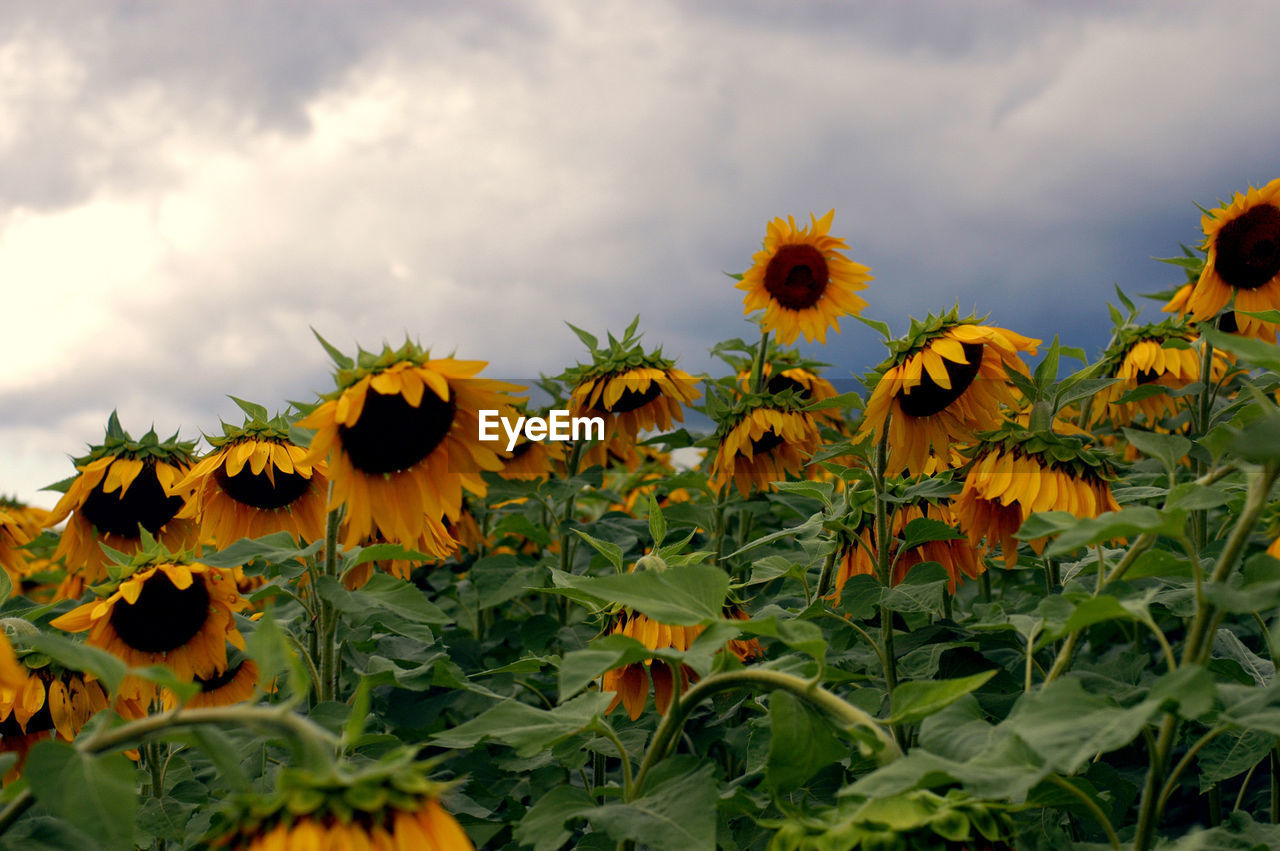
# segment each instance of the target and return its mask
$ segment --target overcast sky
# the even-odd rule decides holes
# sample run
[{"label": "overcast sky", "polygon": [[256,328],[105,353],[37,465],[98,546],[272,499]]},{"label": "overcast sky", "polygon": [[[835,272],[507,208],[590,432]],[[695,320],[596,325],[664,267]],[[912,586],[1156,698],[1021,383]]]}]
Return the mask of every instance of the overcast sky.
[{"label": "overcast sky", "polygon": [[[905,331],[907,316],[959,305],[990,315],[990,323],[1097,351],[1105,342],[1113,282],[1134,294],[1168,288],[1181,273],[1150,260],[1201,239],[1197,208],[1280,175],[1280,6],[1269,2],[1010,3],[658,2],[271,2],[171,3],[44,0],[0,5],[0,492],[48,506],[57,496],[37,489],[74,472],[68,459],[100,439],[112,407],[129,431],[196,436],[240,415],[226,393],[277,406],[331,389],[328,363],[310,328],[347,350],[415,337],[438,353],[488,360],[494,378],[557,372],[583,353],[564,320],[594,331],[620,330],[639,312],[647,338],[694,372],[711,367],[705,351],[725,336],[755,337],[727,273],[745,271],[771,217],[836,211],[833,230],[873,272],[866,314]],[[882,358],[869,329],[849,320],[820,355],[840,379]]]}]

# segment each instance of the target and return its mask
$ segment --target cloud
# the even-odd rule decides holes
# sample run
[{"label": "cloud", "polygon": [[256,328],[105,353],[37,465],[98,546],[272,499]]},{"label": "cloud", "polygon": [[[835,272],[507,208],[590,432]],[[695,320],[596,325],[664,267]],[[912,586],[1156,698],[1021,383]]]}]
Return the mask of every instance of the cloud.
[{"label": "cloud", "polygon": [[[345,350],[415,337],[439,352],[491,360],[490,375],[512,377],[557,371],[583,354],[563,320],[600,333],[642,314],[647,339],[695,370],[711,367],[705,349],[724,336],[754,336],[726,272],[746,269],[772,216],[837,210],[834,230],[873,271],[869,313],[903,330],[906,316],[961,303],[1021,332],[1100,346],[1112,281],[1134,292],[1162,288],[1171,274],[1147,259],[1198,237],[1193,205],[1275,176],[1276,116],[1268,104],[1280,18],[1267,4],[1233,4],[1233,16],[1192,4],[1032,6],[1005,3],[939,4],[923,17],[894,4],[705,4],[352,4],[324,3],[154,5],[53,3],[7,10],[0,59],[0,272],[15,327],[0,343],[8,369],[0,379],[0,487],[22,492],[70,473],[65,457],[97,439],[114,406],[130,430],[195,433],[237,415],[226,393],[276,406],[328,389],[328,366],[311,327]],[[881,358],[870,332],[846,320],[843,335],[818,354],[845,376]]]}]

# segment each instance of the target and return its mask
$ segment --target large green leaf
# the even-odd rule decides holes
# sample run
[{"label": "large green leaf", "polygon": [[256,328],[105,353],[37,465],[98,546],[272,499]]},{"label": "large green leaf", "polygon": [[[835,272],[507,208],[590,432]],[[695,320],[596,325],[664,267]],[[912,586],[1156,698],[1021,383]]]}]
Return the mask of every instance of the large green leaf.
[{"label": "large green leaf", "polygon": [[356,592],[349,591],[337,580],[331,577],[320,577],[317,584],[320,595],[338,610],[354,625],[377,625],[393,632],[426,642],[434,641],[430,625],[451,623],[452,619],[427,598],[422,591],[410,583],[381,572],[375,572],[364,586]]},{"label": "large green leaf", "polygon": [[553,580],[557,586],[571,588],[601,601],[626,605],[661,623],[686,626],[720,620],[730,579],[722,569],[710,565],[692,564],[659,571],[645,570],[627,574],[601,577],[578,576],[553,570]]},{"label": "large green leaf", "polygon": [[92,836],[99,849],[133,849],[138,799],[132,763],[123,754],[87,755],[62,742],[44,741],[35,745],[28,758],[24,773],[37,800],[51,812]]},{"label": "large green leaf", "polygon": [[650,773],[641,795],[628,802],[609,803],[582,813],[592,825],[605,831],[616,841],[632,840],[642,847],[667,851],[689,851],[715,848],[717,788],[713,775],[714,764],[688,756],[681,755],[666,759]]},{"label": "large green leaf", "polygon": [[604,712],[613,698],[612,693],[590,692],[550,710],[545,710],[512,700],[502,702],[469,721],[433,736],[434,744],[449,748],[468,748],[485,739],[491,739],[515,748],[518,756],[529,757],[581,731]]},{"label": "large green leaf", "polygon": [[899,684],[893,693],[891,723],[897,724],[918,723],[930,715],[944,708],[961,697],[979,688],[997,674],[995,669],[970,676],[955,679],[908,682]]},{"label": "large green leaf", "polygon": [[841,742],[826,719],[790,693],[778,690],[769,695],[769,722],[771,737],[765,765],[765,779],[776,790],[783,792],[797,788],[822,768],[848,755],[849,747]]}]

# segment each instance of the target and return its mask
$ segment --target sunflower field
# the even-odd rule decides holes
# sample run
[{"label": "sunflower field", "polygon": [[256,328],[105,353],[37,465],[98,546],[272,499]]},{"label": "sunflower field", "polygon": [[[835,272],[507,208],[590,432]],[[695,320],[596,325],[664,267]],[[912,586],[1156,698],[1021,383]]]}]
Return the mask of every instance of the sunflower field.
[{"label": "sunflower field", "polygon": [[[1162,321],[1151,323],[1118,287],[1110,344],[1095,356],[946,310],[913,320],[902,338],[868,315],[875,283],[827,216],[769,221],[761,249],[736,281],[752,334],[712,345],[719,375],[691,375],[632,326],[601,338],[571,326],[583,345],[580,362],[531,386],[483,377],[484,362],[436,356],[415,342],[348,353],[320,338],[334,365],[334,384],[305,402],[235,400],[245,417],[199,440],[131,434],[112,413],[101,441],[76,458],[52,511],[0,499],[0,774],[0,846],[18,849],[758,849],[762,851],[1051,848],[1280,848],[1280,494],[1280,179],[1203,213],[1203,243],[1172,259]],[[884,336],[885,360],[856,385],[794,347],[821,343],[844,330]]]}]

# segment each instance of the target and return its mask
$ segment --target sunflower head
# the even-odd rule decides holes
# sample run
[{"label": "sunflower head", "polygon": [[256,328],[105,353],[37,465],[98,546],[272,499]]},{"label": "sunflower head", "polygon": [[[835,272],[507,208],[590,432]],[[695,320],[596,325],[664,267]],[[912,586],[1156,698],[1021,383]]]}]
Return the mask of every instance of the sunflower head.
[{"label": "sunflower head", "polygon": [[745,498],[753,490],[768,489],[771,483],[801,473],[808,459],[817,451],[821,438],[817,422],[790,388],[775,397],[749,393],[728,401],[716,395],[709,400],[708,411],[719,424],[715,434],[717,448],[709,484],[717,492],[732,482]]},{"label": "sunflower head", "polygon": [[78,597],[86,584],[101,580],[106,559],[102,545],[128,554],[137,550],[145,532],[155,536],[173,549],[194,546],[198,539],[195,523],[179,516],[188,494],[175,488],[190,467],[194,442],[179,442],[176,435],[161,441],[152,429],[137,441],[124,431],[114,411],[109,418],[104,443],[91,447],[88,454],[74,461],[79,474],[52,487],[64,493],[47,520],[49,526],[70,518],[53,557],[66,563],[68,578],[60,592],[63,597]]},{"label": "sunflower head", "polygon": [[661,348],[646,352],[636,331],[639,320],[638,315],[620,339],[608,334],[609,346],[602,349],[594,336],[571,325],[569,326],[588,347],[591,359],[566,371],[559,379],[571,388],[569,405],[571,416],[604,418],[605,443],[618,439],[624,445],[633,444],[642,432],[652,429],[670,430],[675,422],[684,422],[683,406],[701,397],[694,377],[676,367],[673,360],[663,357]]},{"label": "sunflower head", "polygon": [[242,426],[222,424],[222,436],[205,436],[214,449],[190,470],[174,489],[193,491],[193,496],[179,516],[198,520],[202,535],[223,547],[241,538],[256,538],[282,530],[308,541],[322,538],[328,483],[324,461],[307,461],[307,449],[294,441],[292,423],[284,416],[269,417],[264,407],[231,397],[247,416]]},{"label": "sunflower head", "polygon": [[868,267],[851,261],[843,252],[849,248],[845,240],[828,235],[834,214],[832,210],[820,219],[811,214],[811,226],[798,227],[793,217],[774,219],[768,223],[762,249],[753,256],[753,264],[739,279],[735,287],[745,291],[744,314],[765,310],[761,325],[765,332],[775,331],[781,343],[789,345],[802,333],[809,342],[825,343],[827,328],[834,328],[839,334],[839,316],[858,315],[867,304],[857,293],[872,279]]},{"label": "sunflower head", "polygon": [[[135,668],[158,664],[168,666],[183,681],[210,680],[228,671],[227,642],[243,650],[245,643],[232,615],[249,607],[238,592],[233,572],[194,561],[189,554],[172,554],[157,545],[136,553],[129,563],[113,566],[111,580],[93,589],[99,598],[50,621],[52,627],[70,632],[88,632],[87,644],[105,649]],[[127,677],[120,696],[146,706],[158,695],[154,684]]]},{"label": "sunflower head", "polygon": [[955,446],[974,442],[976,432],[998,428],[1002,421],[1001,408],[1016,406],[1018,398],[1009,377],[1010,373],[1029,374],[1020,356],[1037,352],[1040,341],[1003,329],[982,325],[976,317],[960,318],[957,310],[912,323],[906,336],[889,344],[890,356],[863,381],[872,391],[857,438],[887,435],[887,473],[894,476],[905,470],[914,476],[945,467]]},{"label": "sunflower head", "polygon": [[[1148,424],[1154,427],[1163,417],[1175,414],[1178,401],[1167,392],[1179,390],[1199,380],[1201,355],[1194,346],[1198,337],[1182,319],[1171,318],[1159,323],[1137,326],[1126,324],[1114,330],[1112,343],[1103,354],[1097,367],[1104,375],[1118,380],[1097,393],[1092,401],[1091,420],[1096,423],[1108,418],[1116,425],[1129,425],[1139,413],[1145,415]],[[1220,378],[1227,366],[1221,353],[1214,352],[1213,375]]]},{"label": "sunflower head", "polygon": [[[480,442],[479,411],[496,410],[501,418],[513,417],[519,386],[475,377],[484,362],[431,358],[427,351],[408,341],[397,350],[386,346],[379,355],[361,350],[355,360],[344,355],[321,339],[337,364],[336,387],[296,425],[316,430],[305,462],[327,459],[333,494],[328,507],[347,506],[344,542],[349,547],[376,536],[407,547],[417,546],[429,532],[428,523],[457,518],[462,508],[462,488],[482,496],[487,491],[481,473],[503,468],[496,444]],[[449,548],[443,548],[431,555],[446,555]]]},{"label": "sunflower head", "polygon": [[[999,543],[1007,567],[1017,563],[1016,533],[1031,513],[1060,510],[1085,518],[1120,509],[1108,485],[1115,477],[1115,467],[1109,455],[1089,448],[1083,439],[1040,431],[1033,432],[1010,422],[1001,429],[987,434],[969,451],[972,458],[961,492],[954,505],[954,514],[975,548],[985,538],[988,549]],[[1029,541],[1038,554],[1044,547],[1043,538]]]},{"label": "sunflower head", "polygon": [[40,535],[41,531],[48,523],[49,512],[37,507],[29,506],[17,500],[0,495],[0,567],[9,577],[12,589],[16,593],[27,576],[36,570],[39,556],[28,548]]},{"label": "sunflower head", "polygon": [[1202,247],[1205,257],[1201,272],[1181,307],[1197,321],[1212,319],[1231,303],[1240,333],[1274,339],[1275,327],[1249,313],[1280,309],[1280,177],[1260,189],[1251,187],[1244,193],[1237,192],[1230,202],[1203,213],[1201,224],[1205,237]]},{"label": "sunflower head", "polygon": [[403,749],[357,770],[338,765],[322,775],[290,767],[279,773],[276,792],[266,796],[259,794],[237,796],[217,814],[207,841],[209,847],[239,850],[325,848],[419,848],[443,851],[470,851],[475,848],[454,817],[439,802],[453,784],[431,780],[427,775],[434,764],[416,761],[414,749]]}]

